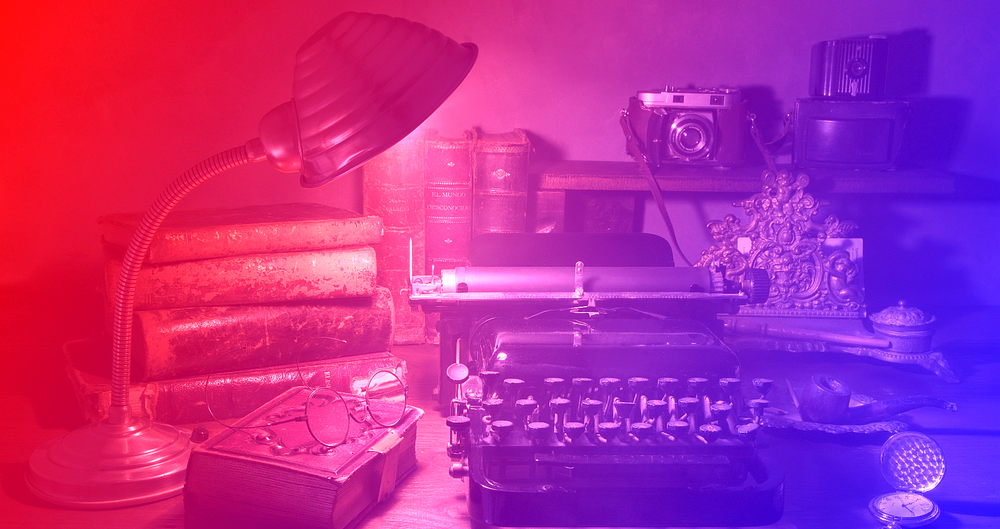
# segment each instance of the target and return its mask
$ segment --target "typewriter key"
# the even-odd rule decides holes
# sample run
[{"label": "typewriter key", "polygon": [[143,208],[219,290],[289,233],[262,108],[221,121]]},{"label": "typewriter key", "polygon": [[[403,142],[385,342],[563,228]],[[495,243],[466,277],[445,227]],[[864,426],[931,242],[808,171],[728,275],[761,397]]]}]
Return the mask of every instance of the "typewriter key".
[{"label": "typewriter key", "polygon": [[651,383],[650,379],[643,377],[632,377],[628,379],[628,386],[635,396],[637,401],[640,396],[647,395],[649,390],[651,387]]},{"label": "typewriter key", "polygon": [[683,397],[678,400],[678,405],[682,413],[687,416],[692,418],[696,417],[697,411],[700,405],[700,400],[694,397]]},{"label": "typewriter key", "polygon": [[565,379],[557,377],[551,377],[543,379],[544,385],[552,391],[554,391],[565,386],[566,382]]},{"label": "typewriter key", "polygon": [[491,420],[498,420],[501,416],[504,400],[499,398],[491,398],[483,401],[483,406]]},{"label": "typewriter key", "polygon": [[759,422],[764,414],[764,410],[769,406],[769,401],[763,398],[760,398],[747,401],[753,415],[755,421]]},{"label": "typewriter key", "polygon": [[629,401],[616,400],[613,404],[615,415],[614,419],[623,424],[627,429],[629,424],[631,424],[632,419],[632,415],[636,407],[636,403]]},{"label": "typewriter key", "polygon": [[737,435],[741,438],[747,441],[752,443],[754,441],[759,430],[759,425],[755,423],[749,423],[737,427]]},{"label": "typewriter key", "polygon": [[665,377],[657,379],[657,386],[663,393],[664,401],[669,397],[677,397],[680,389],[680,382],[678,379],[669,377]]},{"label": "typewriter key", "polygon": [[751,380],[754,387],[758,392],[762,398],[766,397],[768,393],[772,387],[773,383],[773,379],[761,378],[755,378]]},{"label": "typewriter key", "polygon": [[584,396],[594,385],[593,379],[584,377],[580,377],[578,378],[573,378],[571,382],[573,387]]},{"label": "typewriter key", "polygon": [[601,438],[608,442],[611,442],[616,439],[622,428],[621,423],[615,422],[601,422],[598,426],[598,432]]},{"label": "typewriter key", "polygon": [[525,422],[530,415],[536,410],[538,403],[533,399],[527,398],[525,399],[519,399],[515,402],[514,409],[515,417],[519,423]]},{"label": "typewriter key", "polygon": [[534,444],[543,444],[549,439],[552,434],[553,429],[551,424],[546,422],[536,421],[537,422],[532,422],[527,425],[527,429],[528,435]]},{"label": "typewriter key", "polygon": [[632,424],[630,432],[635,439],[639,441],[643,441],[648,439],[655,433],[655,429],[652,424],[641,422]]},{"label": "typewriter key", "polygon": [[596,418],[597,414],[599,413],[603,405],[601,401],[594,399],[584,399],[581,406],[584,416],[586,417],[587,431],[591,433],[595,432]]},{"label": "typewriter key", "polygon": [[503,385],[505,392],[505,398],[515,401],[519,398],[519,391],[525,386],[525,381],[517,378],[507,378],[503,380]]},{"label": "typewriter key", "polygon": [[739,378],[726,377],[719,380],[720,387],[726,395],[731,397],[739,394],[739,392],[741,381]]},{"label": "typewriter key", "polygon": [[690,425],[687,421],[679,420],[667,422],[667,432],[675,441],[686,437],[690,429]]},{"label": "typewriter key", "polygon": [[496,396],[497,384],[499,382],[501,374],[496,371],[490,371],[481,371],[478,376],[483,381],[483,398],[488,399]]},{"label": "typewriter key", "polygon": [[710,444],[717,440],[722,432],[722,428],[720,426],[713,424],[703,424],[698,428],[699,435],[703,440]]},{"label": "typewriter key", "polygon": [[505,420],[496,420],[491,425],[491,430],[498,438],[499,442],[503,443],[510,435],[514,428],[513,422]]},{"label": "typewriter key", "polygon": [[567,438],[572,442],[577,440],[584,433],[585,427],[583,423],[572,421],[568,421],[563,426],[563,430]]},{"label": "typewriter key", "polygon": [[687,380],[690,394],[695,397],[700,397],[704,394],[708,384],[708,379],[701,377],[692,377]]},{"label": "typewriter key", "polygon": [[648,421],[655,422],[660,416],[664,415],[668,408],[668,403],[665,401],[656,399],[647,401],[645,411],[646,415],[645,419]]}]

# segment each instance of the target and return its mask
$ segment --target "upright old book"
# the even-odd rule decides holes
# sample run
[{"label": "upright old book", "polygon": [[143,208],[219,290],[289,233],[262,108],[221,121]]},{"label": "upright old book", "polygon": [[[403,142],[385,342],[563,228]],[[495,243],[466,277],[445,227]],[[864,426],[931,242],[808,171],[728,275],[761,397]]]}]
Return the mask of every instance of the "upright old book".
[{"label": "upright old book", "polygon": [[426,141],[424,165],[425,169],[426,249],[427,273],[438,273],[442,270],[468,265],[469,247],[472,231],[472,140],[470,132],[465,137],[452,139],[431,135]]},{"label": "upright old book", "polygon": [[[423,411],[410,406],[394,428],[363,426],[352,422],[347,442],[329,449],[312,439],[304,421],[274,421],[274,417],[303,416],[309,391],[299,388],[285,392],[224,431],[194,448],[189,462],[184,494],[186,526],[207,529],[223,527],[256,527],[310,529],[343,529],[353,525],[376,504],[392,492],[398,482],[416,467],[416,423]],[[346,401],[354,402],[357,397],[345,396]]]},{"label": "upright old book", "polygon": [[398,344],[424,343],[424,316],[420,308],[410,305],[408,297],[410,273],[410,246],[412,242],[414,270],[424,270],[425,256],[423,146],[423,138],[411,136],[379,155],[363,166],[363,193],[364,213],[382,217],[385,230],[382,241],[376,245],[378,284],[389,288],[394,299],[396,320],[394,340]]},{"label": "upright old book", "polygon": [[[298,203],[223,209],[175,211],[168,216],[156,234],[145,260],[149,264],[206,259],[230,256],[282,252],[294,252],[376,244],[382,237],[382,222],[379,217],[362,215],[346,210],[318,204]],[[104,216],[98,219],[101,237],[104,244],[123,253],[142,217],[141,213],[124,213]]]},{"label": "upright old book", "polygon": [[473,140],[474,193],[473,212],[473,236],[489,233],[522,233],[526,231],[527,220],[528,170],[530,143],[524,131],[520,129],[500,134],[485,134],[475,128]]}]

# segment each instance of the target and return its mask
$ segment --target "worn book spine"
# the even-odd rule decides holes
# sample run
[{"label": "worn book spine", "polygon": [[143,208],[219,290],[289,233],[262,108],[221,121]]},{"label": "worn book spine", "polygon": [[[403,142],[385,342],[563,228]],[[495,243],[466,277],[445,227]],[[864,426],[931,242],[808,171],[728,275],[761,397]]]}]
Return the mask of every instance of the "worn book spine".
[{"label": "worn book spine", "polygon": [[516,129],[511,132],[499,134],[485,134],[474,128],[473,141],[474,192],[473,207],[473,236],[489,233],[522,233],[526,231],[527,221],[528,165],[530,142],[522,129]]},{"label": "worn book spine", "polygon": [[[185,526],[194,529],[214,529],[222,527],[272,527],[306,529],[345,529],[353,526],[377,504],[388,497],[400,481],[414,470],[417,462],[416,451],[417,422],[423,411],[409,405],[398,424],[391,428],[350,429],[347,442],[334,447],[322,447],[310,439],[302,422],[290,422],[261,429],[259,425],[268,423],[270,417],[302,413],[308,392],[300,389],[286,392],[234,424],[235,428],[222,431],[193,449],[189,463],[184,493]],[[251,437],[264,431],[274,441],[305,448],[288,454],[279,454],[267,440]]]},{"label": "worn book spine", "polygon": [[205,374],[210,372],[240,370],[315,361],[390,350],[392,344],[393,304],[388,288],[378,287],[373,296],[311,303],[243,305],[142,310],[135,312],[132,360],[132,379],[138,381],[150,381]]},{"label": "worn book spine", "polygon": [[469,245],[472,232],[472,144],[471,133],[467,133],[465,137],[457,139],[448,139],[431,136],[426,143],[424,166],[425,170],[426,238],[427,273],[468,265]]},{"label": "worn book spine", "polygon": [[[472,133],[467,131],[462,138],[442,138],[433,133],[425,143],[424,170],[425,184],[426,274],[439,275],[441,270],[467,266],[472,229]],[[425,326],[427,342],[438,343],[439,335],[436,324],[439,319],[438,312],[425,313]]]},{"label": "worn book spine", "polygon": [[[346,210],[318,204],[300,203],[220,209],[176,211],[166,218],[152,242],[145,260],[148,264],[206,259],[239,255],[281,252],[294,252],[354,246],[368,246],[380,241],[382,233],[381,219],[375,216],[365,216]],[[140,213],[125,213],[103,216],[97,220],[102,241],[108,246],[118,248],[119,253],[124,253],[141,218]]]},{"label": "worn book spine", "polygon": [[[144,309],[270,303],[371,296],[376,288],[376,260],[374,247],[351,247],[346,248],[300,252],[246,255],[145,266],[139,271],[135,297],[135,309]],[[108,298],[114,300],[121,260],[113,255],[106,255],[105,267]]]},{"label": "worn book spine", "polygon": [[410,272],[410,245],[412,240],[414,273],[422,271],[425,266],[425,242],[423,172],[423,137],[411,136],[378,156],[363,166],[363,201],[365,214],[380,216],[383,220],[384,234],[381,242],[375,246],[377,258],[378,284],[390,288],[394,301],[396,314],[394,337],[395,344],[417,344],[425,342],[424,317],[420,307],[410,305],[408,296]]},{"label": "worn book spine", "polygon": [[[128,389],[128,400],[135,416],[147,415],[153,420],[170,424],[190,424],[242,417],[286,390],[297,386],[328,387],[347,392],[359,392],[373,372],[383,369],[391,370],[405,380],[406,366],[404,361],[386,352],[266,368],[225,372],[150,382],[133,382]],[[68,360],[66,370],[76,397],[85,418],[91,422],[98,422],[107,418],[111,397],[110,375],[91,365],[95,356],[107,359],[107,349],[94,341],[69,342],[64,349]],[[212,403],[209,412],[208,401]]]}]

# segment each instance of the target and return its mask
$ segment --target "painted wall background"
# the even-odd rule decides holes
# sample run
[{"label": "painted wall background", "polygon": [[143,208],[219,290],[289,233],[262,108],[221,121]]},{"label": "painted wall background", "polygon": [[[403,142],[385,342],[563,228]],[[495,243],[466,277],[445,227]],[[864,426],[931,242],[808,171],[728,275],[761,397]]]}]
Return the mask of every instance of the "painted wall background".
[{"label": "painted wall background", "polygon": [[[634,92],[668,85],[745,87],[768,133],[777,133],[781,117],[807,90],[810,45],[820,40],[884,33],[903,43],[908,59],[899,68],[900,89],[932,111],[921,126],[935,132],[915,147],[931,163],[977,181],[1000,182],[1000,104],[996,95],[1000,69],[1000,4],[987,0],[948,2],[940,0],[809,2],[788,0],[691,2],[642,0],[607,2],[588,0],[461,2],[352,1],[132,2],[87,2],[0,6],[0,256],[0,285],[7,336],[33,332],[28,342],[52,342],[95,332],[100,326],[101,257],[95,218],[104,213],[144,210],[166,184],[201,159],[255,137],[259,117],[290,97],[294,52],[310,34],[343,10],[366,10],[410,18],[480,47],[480,59],[466,82],[426,125],[452,135],[475,125],[494,133],[520,127],[530,132],[538,158],[626,160],[617,114]],[[980,193],[936,198],[835,196],[834,213],[859,223],[866,242],[866,280],[873,309],[900,298],[939,309],[1000,302],[1000,239],[995,228],[1000,212],[996,196]],[[359,177],[353,175],[314,191],[300,188],[297,179],[259,164],[218,176],[181,202],[180,209],[311,200],[360,209]],[[730,212],[736,196],[690,194],[668,198],[686,253],[696,255],[710,243],[703,224]],[[646,231],[662,232],[662,222],[647,208]]]}]

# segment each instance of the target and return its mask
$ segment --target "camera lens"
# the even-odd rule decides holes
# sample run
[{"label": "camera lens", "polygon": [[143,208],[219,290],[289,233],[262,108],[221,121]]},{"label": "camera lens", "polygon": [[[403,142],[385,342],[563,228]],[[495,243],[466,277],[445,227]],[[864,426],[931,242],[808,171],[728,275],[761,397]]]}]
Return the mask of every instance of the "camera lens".
[{"label": "camera lens", "polygon": [[684,160],[694,160],[708,158],[714,147],[714,126],[713,121],[704,115],[693,113],[684,113],[676,116],[671,126],[668,145],[671,156]]},{"label": "camera lens", "polygon": [[866,74],[868,70],[868,66],[864,60],[858,59],[854,59],[848,66],[848,75],[853,78],[861,78]]},{"label": "camera lens", "polygon": [[678,143],[686,150],[695,150],[703,141],[703,134],[697,128],[691,127],[687,127],[682,130],[678,136]]}]

